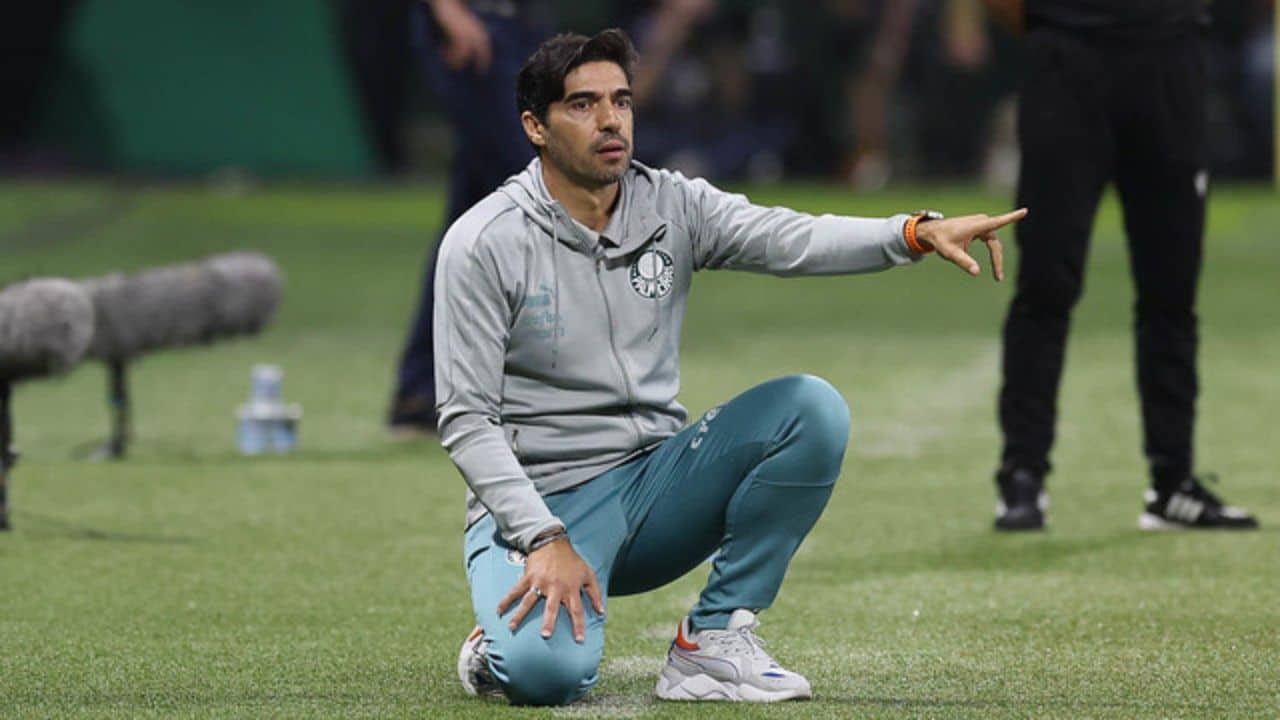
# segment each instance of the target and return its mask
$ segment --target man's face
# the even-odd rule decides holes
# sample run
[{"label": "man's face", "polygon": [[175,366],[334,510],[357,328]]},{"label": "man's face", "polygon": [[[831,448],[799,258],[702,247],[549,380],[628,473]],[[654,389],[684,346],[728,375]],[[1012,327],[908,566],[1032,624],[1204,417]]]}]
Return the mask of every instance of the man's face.
[{"label": "man's face", "polygon": [[549,106],[546,125],[539,123],[530,115],[525,121],[532,140],[546,151],[546,158],[571,181],[586,188],[599,188],[617,182],[628,168],[632,154],[633,121],[631,89],[622,68],[613,62],[595,61],[578,66],[565,77],[565,97]]}]

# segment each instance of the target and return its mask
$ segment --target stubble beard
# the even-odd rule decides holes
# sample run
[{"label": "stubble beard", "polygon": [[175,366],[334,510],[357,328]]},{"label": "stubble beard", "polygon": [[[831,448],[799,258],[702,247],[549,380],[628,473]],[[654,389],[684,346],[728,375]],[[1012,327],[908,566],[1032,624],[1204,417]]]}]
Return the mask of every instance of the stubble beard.
[{"label": "stubble beard", "polygon": [[[598,166],[588,158],[578,157],[566,150],[557,142],[552,140],[545,145],[548,160],[564,175],[575,184],[588,189],[598,189],[618,182],[625,173],[630,164],[631,156],[631,147],[628,143],[626,158],[615,168]],[[595,150],[588,150],[591,155],[595,154]]]}]

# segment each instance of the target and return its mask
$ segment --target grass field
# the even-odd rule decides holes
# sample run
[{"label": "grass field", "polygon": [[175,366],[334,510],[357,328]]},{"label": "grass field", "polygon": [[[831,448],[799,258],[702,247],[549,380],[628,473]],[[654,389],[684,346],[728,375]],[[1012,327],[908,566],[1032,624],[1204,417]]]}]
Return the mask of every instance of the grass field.
[{"label": "grass field", "polygon": [[[472,624],[460,557],[463,485],[438,444],[393,442],[381,424],[394,364],[441,205],[433,189],[266,188],[235,195],[206,189],[0,184],[0,282],[38,273],[81,276],[175,261],[231,248],[257,247],[275,256],[289,277],[278,323],[257,339],[148,357],[133,369],[137,438],[129,460],[101,463],[72,460],[73,448],[107,431],[104,372],[88,364],[64,379],[18,387],[14,407],[22,459],[11,494],[15,530],[0,537],[0,717],[799,717],[1280,717],[1280,499],[1274,430],[1280,418],[1279,244],[1280,202],[1271,190],[1221,189],[1213,200],[1202,301],[1200,466],[1221,473],[1223,495],[1259,513],[1264,530],[1241,535],[1141,534],[1135,528],[1144,480],[1133,379],[1128,271],[1117,211],[1110,201],[1099,217],[1085,299],[1077,311],[1064,384],[1050,532],[1023,538],[991,532],[999,328],[1012,285],[971,279],[937,261],[870,277],[792,280],[724,273],[697,278],[683,343],[684,401],[695,414],[762,380],[796,371],[822,375],[842,391],[853,409],[854,433],[840,484],[826,514],[797,556],[776,606],[761,619],[771,652],[814,682],[815,701],[776,707],[671,706],[652,698],[653,682],[671,633],[706,576],[701,570],[654,594],[612,602],[602,682],[585,703],[562,710],[522,711],[465,697],[453,674],[457,646]],[[286,396],[305,405],[300,451],[286,458],[242,458],[234,450],[234,414],[258,360],[284,366]],[[951,213],[1004,209],[1008,199],[943,188],[858,197],[833,188],[789,187],[753,193],[756,200],[816,210],[878,215],[926,205]]]}]

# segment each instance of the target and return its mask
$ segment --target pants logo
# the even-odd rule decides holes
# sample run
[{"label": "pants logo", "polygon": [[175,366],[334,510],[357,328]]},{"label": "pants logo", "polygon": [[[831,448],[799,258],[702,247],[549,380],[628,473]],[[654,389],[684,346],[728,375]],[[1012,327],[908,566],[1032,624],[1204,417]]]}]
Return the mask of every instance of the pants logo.
[{"label": "pants logo", "polygon": [[709,410],[701,420],[690,445],[690,450],[697,450],[701,445],[706,434],[709,430],[710,423],[718,416],[723,406],[718,406]]}]

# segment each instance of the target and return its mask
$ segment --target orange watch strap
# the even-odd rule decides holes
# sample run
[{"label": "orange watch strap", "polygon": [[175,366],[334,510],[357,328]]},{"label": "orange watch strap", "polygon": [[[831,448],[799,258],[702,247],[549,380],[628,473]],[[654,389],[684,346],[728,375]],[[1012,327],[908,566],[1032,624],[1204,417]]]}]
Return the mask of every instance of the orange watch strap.
[{"label": "orange watch strap", "polygon": [[912,215],[906,222],[903,233],[905,242],[910,250],[914,253],[923,255],[933,251],[934,247],[921,242],[917,236],[917,226],[925,215]]}]

